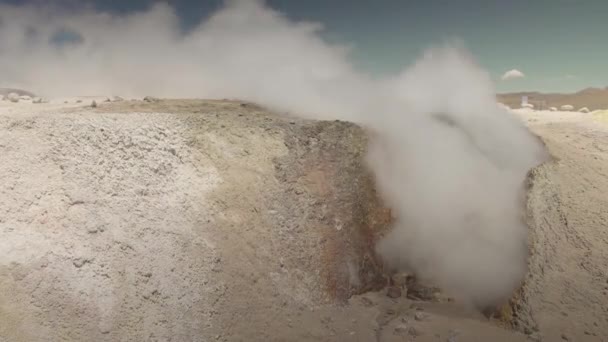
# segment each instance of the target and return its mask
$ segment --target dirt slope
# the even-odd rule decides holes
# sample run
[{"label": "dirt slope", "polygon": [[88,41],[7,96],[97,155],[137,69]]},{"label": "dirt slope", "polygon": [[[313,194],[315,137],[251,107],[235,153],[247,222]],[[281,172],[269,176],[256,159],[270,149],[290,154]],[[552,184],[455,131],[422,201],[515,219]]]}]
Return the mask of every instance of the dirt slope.
[{"label": "dirt slope", "polygon": [[592,116],[582,114],[526,111],[521,114],[528,121],[530,128],[544,140],[555,160],[533,171],[528,206],[533,255],[530,260],[530,268],[519,313],[521,326],[533,331],[545,341],[608,341],[608,210],[608,195],[608,126],[594,121]]},{"label": "dirt slope", "polygon": [[0,277],[0,337],[10,341],[160,340],[205,341],[219,335],[233,340],[256,333],[262,341],[273,335],[272,321],[284,321],[291,311],[344,302],[352,295],[384,284],[370,248],[374,232],[386,226],[391,216],[378,203],[370,176],[361,162],[366,140],[361,128],[343,122],[314,122],[282,118],[236,103],[189,103],[188,113],[174,107],[173,113],[120,113],[120,109],[94,112],[89,108],[55,111],[29,104],[17,104],[0,119]]}]

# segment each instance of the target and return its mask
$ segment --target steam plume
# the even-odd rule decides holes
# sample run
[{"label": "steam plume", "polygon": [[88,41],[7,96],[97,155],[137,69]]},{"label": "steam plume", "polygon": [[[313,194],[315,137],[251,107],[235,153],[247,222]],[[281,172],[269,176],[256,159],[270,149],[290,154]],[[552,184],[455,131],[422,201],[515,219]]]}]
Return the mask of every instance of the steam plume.
[{"label": "steam plume", "polygon": [[346,47],[328,44],[318,34],[323,28],[317,23],[294,22],[258,1],[227,1],[225,7],[187,33],[180,32],[178,18],[168,5],[158,4],[144,12],[119,17],[85,8],[64,12],[52,7],[0,5],[0,73],[6,86],[20,86],[48,96],[118,94],[132,96],[239,98],[311,118],[340,119],[358,122],[376,133],[368,158],[383,196],[397,213],[398,221],[390,234],[379,243],[378,250],[392,267],[411,269],[462,299],[480,305],[490,304],[508,297],[526,272],[526,228],[520,218],[522,207],[522,185],[527,171],[545,158],[543,149],[519,122],[496,104],[491,80],[462,48],[442,47],[431,49],[414,65],[398,75],[380,80],[371,80],[352,66]]}]

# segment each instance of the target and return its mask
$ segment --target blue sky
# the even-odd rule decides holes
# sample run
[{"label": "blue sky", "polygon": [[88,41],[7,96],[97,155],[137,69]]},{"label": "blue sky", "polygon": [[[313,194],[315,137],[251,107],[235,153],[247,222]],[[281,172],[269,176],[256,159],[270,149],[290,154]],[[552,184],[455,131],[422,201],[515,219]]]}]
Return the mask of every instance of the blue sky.
[{"label": "blue sky", "polygon": [[[608,0],[378,0],[267,0],[270,6],[295,19],[322,22],[326,29],[324,35],[327,40],[351,45],[353,61],[365,70],[380,75],[394,72],[413,62],[426,47],[452,39],[461,39],[477,58],[479,63],[487,69],[497,81],[498,91],[534,90],[563,92],[574,91],[590,86],[608,87]],[[194,26],[223,4],[221,0],[174,0],[169,2],[180,15],[184,29]],[[127,13],[148,8],[155,0],[59,0],[55,3],[65,6],[78,6],[88,2],[100,10],[116,13]],[[500,76],[510,69],[518,69],[526,75],[522,78],[501,81]],[[22,4],[27,3],[47,3],[52,1],[1,0],[0,3]]]}]

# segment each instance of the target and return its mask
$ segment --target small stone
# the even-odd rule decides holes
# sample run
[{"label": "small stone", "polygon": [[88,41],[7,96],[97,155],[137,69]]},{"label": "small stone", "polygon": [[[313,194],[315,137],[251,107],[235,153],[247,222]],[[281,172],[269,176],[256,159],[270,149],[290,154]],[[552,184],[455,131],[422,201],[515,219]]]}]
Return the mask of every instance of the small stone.
[{"label": "small stone", "polygon": [[94,99],[91,104],[92,109],[93,108],[96,108],[97,107],[97,103]]},{"label": "small stone", "polygon": [[109,334],[111,330],[111,324],[110,322],[102,321],[99,324],[99,329],[102,335],[103,334]]},{"label": "small stone", "polygon": [[408,277],[410,277],[410,275],[406,273],[401,272],[399,273],[393,274],[391,277],[391,281],[394,286],[401,287],[401,288],[405,287],[408,281]]},{"label": "small stone", "polygon": [[437,290],[434,288],[426,287],[416,283],[408,284],[407,292],[406,297],[409,299],[423,301],[432,301],[436,298],[436,294]]},{"label": "small stone", "polygon": [[416,337],[420,335],[420,332],[412,326],[408,328],[408,334],[413,337]]},{"label": "small stone", "polygon": [[80,99],[75,102],[77,103],[82,103],[82,99],[81,101]]},{"label": "small stone", "polygon": [[448,333],[448,337],[446,341],[449,342],[456,342],[457,340],[457,336],[461,333],[457,330],[450,330]]},{"label": "small stone", "polygon": [[390,298],[397,298],[401,297],[402,293],[401,288],[400,288],[396,286],[392,286],[388,288],[387,291],[386,295]]},{"label": "small stone", "polygon": [[148,102],[157,102],[160,100],[154,97],[148,96],[147,96],[145,97],[144,97],[143,101]]},{"label": "small stone", "polygon": [[426,319],[427,317],[427,315],[425,313],[421,312],[416,312],[414,316],[414,319],[417,321],[422,321]]},{"label": "small stone", "polygon": [[362,304],[366,307],[370,307],[374,305],[374,302],[370,299],[367,297],[361,297],[361,300]]},{"label": "small stone", "polygon": [[124,101],[124,98],[123,98],[119,96],[114,96],[113,99],[114,102],[119,102]]},{"label": "small stone", "polygon": [[408,332],[408,328],[406,325],[402,324],[395,327],[394,332],[395,335],[400,335],[402,336],[407,334]]},{"label": "small stone", "polygon": [[561,336],[562,340],[567,341],[569,341],[569,337],[567,335],[562,333]]}]

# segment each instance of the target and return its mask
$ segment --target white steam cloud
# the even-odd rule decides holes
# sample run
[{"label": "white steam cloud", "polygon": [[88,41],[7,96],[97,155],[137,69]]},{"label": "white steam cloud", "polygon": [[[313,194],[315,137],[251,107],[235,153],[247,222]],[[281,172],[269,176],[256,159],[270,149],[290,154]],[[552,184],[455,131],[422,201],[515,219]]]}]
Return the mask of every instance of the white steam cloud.
[{"label": "white steam cloud", "polygon": [[362,124],[374,133],[368,158],[382,194],[398,216],[395,228],[378,244],[378,250],[392,267],[410,269],[461,299],[479,305],[493,304],[509,296],[525,274],[527,230],[522,220],[523,184],[527,171],[544,160],[544,150],[520,122],[496,104],[491,80],[461,48],[443,47],[431,49],[414,66],[391,78],[371,80],[351,65],[346,47],[327,44],[319,35],[319,24],[294,22],[256,1],[229,1],[224,8],[186,34],[180,32],[178,18],[168,5],[159,4],[144,12],[125,16],[116,16],[87,9],[65,12],[50,8],[0,5],[0,73],[5,86],[21,87],[49,96],[120,94],[130,96],[233,98],[254,101],[272,108],[314,118],[351,120]]},{"label": "white steam cloud", "polygon": [[528,132],[517,119],[496,103],[490,77],[476,66],[468,54],[455,49],[440,49],[430,51],[396,81],[397,96],[403,101],[403,110],[388,110],[379,127],[380,134],[369,155],[381,192],[386,195],[399,216],[396,227],[379,245],[379,251],[398,268],[414,270],[419,275],[451,292],[455,296],[477,306],[496,305],[507,299],[519,285],[526,270],[527,248],[527,228],[523,220],[525,199],[524,182],[527,171],[547,158],[547,154],[537,139]]}]

